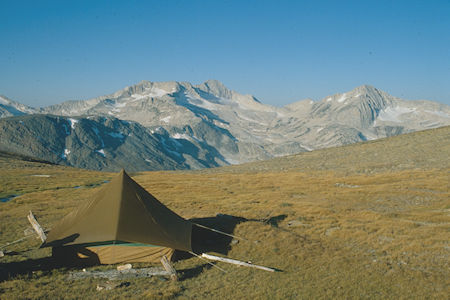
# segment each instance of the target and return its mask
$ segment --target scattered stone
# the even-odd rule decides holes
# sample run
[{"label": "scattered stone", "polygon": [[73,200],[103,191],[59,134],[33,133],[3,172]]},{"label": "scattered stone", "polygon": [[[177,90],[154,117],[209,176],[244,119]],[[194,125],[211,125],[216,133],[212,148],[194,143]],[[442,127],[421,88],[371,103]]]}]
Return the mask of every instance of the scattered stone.
[{"label": "scattered stone", "polygon": [[325,235],[329,236],[333,234],[335,232],[333,231],[340,230],[340,227],[333,227],[331,228],[330,228],[325,231]]},{"label": "scattered stone", "polygon": [[233,239],[230,244],[233,245],[240,243],[239,242],[239,240],[237,239]]},{"label": "scattered stone", "polygon": [[292,220],[287,223],[288,227],[299,227],[301,226],[308,227],[312,226],[309,224],[307,224],[297,220]]},{"label": "scattered stone", "polygon": [[358,188],[361,186],[357,185],[352,185],[341,183],[336,183],[335,185],[336,187],[351,188]]},{"label": "scattered stone", "polygon": [[0,251],[0,257],[4,257],[4,252],[2,251]]},{"label": "scattered stone", "polygon": [[101,283],[97,285],[97,291],[106,290],[111,290],[120,287],[126,287],[130,285],[130,283],[128,282],[124,282],[120,283],[116,282],[106,281],[105,283]]},{"label": "scattered stone", "polygon": [[380,244],[382,244],[384,242],[391,242],[395,239],[394,238],[385,236],[379,236],[378,239]]}]

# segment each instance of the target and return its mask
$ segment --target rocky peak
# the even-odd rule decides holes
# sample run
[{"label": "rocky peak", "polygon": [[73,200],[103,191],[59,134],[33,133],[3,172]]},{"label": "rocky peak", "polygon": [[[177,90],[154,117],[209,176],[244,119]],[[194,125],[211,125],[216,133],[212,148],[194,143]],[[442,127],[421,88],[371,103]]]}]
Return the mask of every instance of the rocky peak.
[{"label": "rocky peak", "polygon": [[199,89],[205,92],[213,95],[220,98],[226,98],[231,99],[233,94],[231,90],[230,90],[218,80],[208,80],[203,83],[199,85],[195,86]]}]

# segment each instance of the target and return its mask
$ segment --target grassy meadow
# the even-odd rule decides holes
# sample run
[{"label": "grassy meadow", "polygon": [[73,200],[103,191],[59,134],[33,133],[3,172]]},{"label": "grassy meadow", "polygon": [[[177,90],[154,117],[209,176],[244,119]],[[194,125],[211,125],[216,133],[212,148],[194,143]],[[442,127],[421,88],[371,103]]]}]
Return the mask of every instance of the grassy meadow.
[{"label": "grassy meadow", "polygon": [[[38,260],[50,255],[50,249],[38,249],[40,241],[34,238],[5,248],[11,252],[0,258],[0,270],[7,278],[0,282],[0,299],[46,298],[151,299],[356,299],[364,298],[385,299],[447,299],[450,294],[450,160],[450,127],[425,131],[378,141],[312,152],[269,161],[231,167],[189,172],[144,172],[129,175],[168,207],[187,219],[214,217],[218,214],[240,217],[232,233],[245,239],[230,244],[226,252],[227,257],[275,268],[282,271],[273,273],[221,263],[216,264],[227,272],[212,267],[196,257],[187,258],[174,263],[181,280],[174,282],[158,277],[124,280],[128,284],[109,291],[97,291],[96,286],[107,279],[70,279],[68,274],[77,269],[25,270],[19,274],[8,274],[8,269],[27,260]],[[22,237],[29,226],[26,216],[31,209],[44,227],[48,228],[98,190],[100,184],[112,178],[115,174],[82,170],[17,159],[9,156],[0,156],[0,198],[12,195],[21,195],[0,205],[0,245]],[[116,266],[96,266],[88,269],[107,270]],[[144,263],[134,267],[146,267]]]}]

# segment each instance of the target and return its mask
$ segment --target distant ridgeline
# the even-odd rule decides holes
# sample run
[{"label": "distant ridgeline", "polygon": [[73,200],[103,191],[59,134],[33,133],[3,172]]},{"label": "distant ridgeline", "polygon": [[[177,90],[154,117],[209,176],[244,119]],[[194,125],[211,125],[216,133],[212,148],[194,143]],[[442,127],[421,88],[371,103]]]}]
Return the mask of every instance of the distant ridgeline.
[{"label": "distant ridgeline", "polygon": [[130,171],[191,169],[208,168],[268,159],[296,153],[372,140],[416,131],[450,125],[450,106],[435,102],[402,100],[370,86],[361,86],[349,92],[326,97],[320,101],[304,100],[279,108],[263,104],[251,95],[243,95],[228,89],[218,81],[211,80],[199,85],[182,82],[142,82],[109,95],[84,101],[70,101],[39,109],[28,107],[0,95],[0,151],[15,153],[54,163],[95,170],[116,171],[124,167]]}]

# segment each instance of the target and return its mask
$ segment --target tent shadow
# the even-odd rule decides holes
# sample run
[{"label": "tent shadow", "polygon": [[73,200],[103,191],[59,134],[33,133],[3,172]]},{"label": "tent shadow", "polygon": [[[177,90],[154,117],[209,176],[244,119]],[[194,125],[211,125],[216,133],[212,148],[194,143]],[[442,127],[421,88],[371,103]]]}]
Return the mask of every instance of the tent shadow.
[{"label": "tent shadow", "polygon": [[84,267],[80,265],[78,266],[62,264],[52,257],[43,257],[45,258],[32,259],[28,259],[23,261],[15,262],[4,263],[0,263],[0,282],[13,278],[17,276],[24,275],[28,276],[28,278],[32,278],[34,272],[38,271],[47,272],[51,272],[52,270],[64,268],[80,268]]},{"label": "tent shadow", "polygon": [[[249,221],[248,219],[241,217],[223,214],[219,214],[214,217],[198,218],[189,220],[194,223],[192,231],[192,246],[193,252],[199,254],[209,252],[214,252],[226,255],[231,250],[232,242],[239,241],[228,235],[232,235],[237,225],[243,222]],[[196,225],[196,224],[207,227],[229,234],[225,235]]]},{"label": "tent shadow", "polygon": [[[275,216],[265,219],[249,219],[242,217],[224,214],[218,214],[214,217],[196,218],[188,220],[193,223],[192,235],[191,239],[192,249],[195,254],[199,254],[209,252],[215,252],[226,256],[231,249],[232,244],[239,242],[239,238],[233,238],[232,236],[235,229],[238,224],[249,221],[257,221],[278,228],[278,224],[285,219],[288,215],[281,215]],[[182,251],[176,251],[174,258],[178,260],[186,259],[192,257],[192,254]],[[197,225],[199,225],[220,231],[230,235],[225,235]]]},{"label": "tent shadow", "polygon": [[[55,254],[55,247],[53,250],[52,256],[34,259],[29,259],[16,262],[0,263],[0,282],[13,278],[19,275],[28,275],[29,279],[33,276],[33,272],[39,271],[48,272],[57,269],[80,269],[91,266],[100,265],[99,256],[85,248],[83,254],[85,258],[76,257],[76,258],[67,259],[67,256],[59,256],[57,253]],[[65,251],[65,255],[67,255],[68,251]],[[73,255],[76,255],[75,250]]]}]

